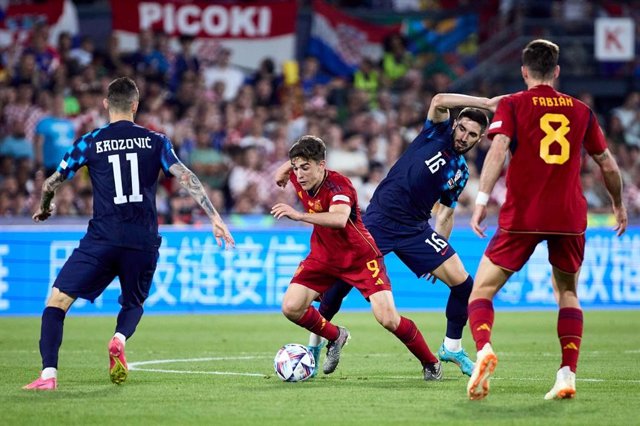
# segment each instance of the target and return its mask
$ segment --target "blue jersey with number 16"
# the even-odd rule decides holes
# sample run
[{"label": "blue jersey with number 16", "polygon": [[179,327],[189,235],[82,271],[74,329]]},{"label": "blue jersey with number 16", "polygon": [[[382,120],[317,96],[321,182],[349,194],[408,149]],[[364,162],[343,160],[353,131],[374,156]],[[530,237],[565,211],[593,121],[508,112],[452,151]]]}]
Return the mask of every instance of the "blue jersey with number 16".
[{"label": "blue jersey with number 16", "polygon": [[429,220],[433,206],[437,201],[449,207],[454,207],[468,179],[469,173],[464,156],[454,151],[452,136],[453,131],[451,119],[437,123],[427,120],[423,129],[390,170],[388,174],[378,186],[366,211],[366,215],[382,215],[391,220],[410,226],[422,227]]},{"label": "blue jersey with number 16", "polygon": [[71,178],[77,170],[86,165],[88,169],[93,188],[93,217],[89,224],[86,238],[90,238],[94,242],[141,249],[154,249],[160,246],[155,198],[159,173],[161,169],[168,176],[170,166],[179,161],[173,149],[170,141],[165,135],[151,131],[130,121],[123,120],[112,123],[88,133],[79,138],[65,155],[57,169],[66,179]]}]

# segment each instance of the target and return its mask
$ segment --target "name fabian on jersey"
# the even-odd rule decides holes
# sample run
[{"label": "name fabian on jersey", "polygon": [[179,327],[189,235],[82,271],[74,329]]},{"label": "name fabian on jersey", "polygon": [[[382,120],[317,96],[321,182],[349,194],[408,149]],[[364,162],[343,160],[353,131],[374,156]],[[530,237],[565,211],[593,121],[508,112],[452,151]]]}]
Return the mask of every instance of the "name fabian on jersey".
[{"label": "name fabian on jersey", "polygon": [[96,142],[96,153],[100,153],[113,151],[118,150],[133,149],[134,147],[146,149],[151,149],[152,147],[150,144],[151,137],[146,137],[144,138],[140,137],[138,138],[134,138],[106,140]]}]

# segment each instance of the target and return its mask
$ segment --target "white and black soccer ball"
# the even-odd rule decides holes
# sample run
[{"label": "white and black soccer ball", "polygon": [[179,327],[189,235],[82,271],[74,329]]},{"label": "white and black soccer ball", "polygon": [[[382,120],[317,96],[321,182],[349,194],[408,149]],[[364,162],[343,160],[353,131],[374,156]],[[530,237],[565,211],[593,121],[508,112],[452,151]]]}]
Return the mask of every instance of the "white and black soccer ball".
[{"label": "white and black soccer ball", "polygon": [[282,381],[293,382],[303,381],[311,377],[315,368],[315,360],[311,352],[304,346],[300,344],[292,343],[285,345],[279,349],[274,359],[274,368],[277,375]]}]

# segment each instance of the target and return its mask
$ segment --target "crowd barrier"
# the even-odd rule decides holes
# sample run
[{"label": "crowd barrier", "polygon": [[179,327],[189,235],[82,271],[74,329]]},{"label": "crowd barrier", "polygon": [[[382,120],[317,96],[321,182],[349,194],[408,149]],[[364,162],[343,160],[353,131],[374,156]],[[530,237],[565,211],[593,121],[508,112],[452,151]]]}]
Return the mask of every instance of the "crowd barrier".
[{"label": "crowd barrier", "polygon": [[[284,293],[296,268],[309,250],[310,227],[249,229],[235,229],[236,249],[224,250],[219,248],[209,229],[194,227],[161,227],[163,240],[153,285],[145,307],[145,312],[166,313],[194,312],[207,313],[278,310]],[[0,235],[0,315],[27,315],[40,314],[58,272],[85,232],[85,227],[70,226],[25,225],[21,226],[3,226]],[[611,229],[588,229],[585,258],[580,278],[579,293],[584,308],[640,308],[640,227],[632,227],[619,239]],[[541,243],[524,269],[513,275],[494,301],[497,308],[540,309],[556,307],[546,246]],[[388,255],[385,260],[399,310],[444,309],[449,292],[442,282],[434,284],[414,276],[394,255]],[[454,229],[451,241],[469,272],[474,274],[488,240],[478,238],[467,228]],[[89,314],[114,313],[118,311],[119,284],[117,278],[93,304],[83,300],[75,301],[73,312]],[[368,309],[368,304],[357,291],[352,291],[343,304],[344,309]]]}]

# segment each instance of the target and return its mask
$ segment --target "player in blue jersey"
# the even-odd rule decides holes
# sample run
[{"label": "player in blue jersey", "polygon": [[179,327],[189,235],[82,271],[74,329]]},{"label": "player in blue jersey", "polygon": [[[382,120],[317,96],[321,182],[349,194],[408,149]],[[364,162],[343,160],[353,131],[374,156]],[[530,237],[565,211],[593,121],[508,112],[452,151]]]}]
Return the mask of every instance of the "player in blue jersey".
[{"label": "player in blue jersey", "polygon": [[[364,217],[364,222],[383,255],[393,251],[417,276],[435,280],[439,279],[450,287],[450,294],[446,308],[447,324],[446,336],[438,352],[440,360],[457,364],[465,375],[472,375],[473,365],[461,343],[463,329],[467,320],[467,307],[474,280],[466,271],[458,255],[448,242],[454,220],[454,210],[459,196],[467,181],[469,173],[464,154],[475,146],[482,137],[488,124],[488,117],[482,109],[494,111],[501,97],[489,98],[474,97],[458,94],[438,94],[432,98],[424,128],[394,165],[375,191]],[[319,310],[328,321],[334,316],[350,288],[340,281],[322,297]],[[314,354],[319,354],[320,339],[312,335],[309,344]],[[458,107],[465,107],[454,120],[450,115],[449,110]],[[432,211],[437,204],[435,230],[429,223]]]},{"label": "player in blue jersey", "polygon": [[134,124],[134,118],[139,102],[139,92],[133,80],[123,77],[109,83],[107,97],[103,102],[109,114],[110,124],[79,137],[65,155],[55,172],[44,182],[41,203],[33,218],[37,223],[50,217],[54,208],[52,201],[56,189],[86,164],[93,186],[93,217],[89,223],[87,232],[60,271],[53,285],[52,291],[42,315],[40,345],[43,367],[40,377],[23,389],[52,390],[57,389],[57,374],[58,354],[62,341],[64,317],[74,301],[79,297],[93,302],[105,289],[115,277],[119,278],[121,286],[120,309],[114,336],[109,343],[110,373],[111,381],[119,385],[126,380],[128,371],[124,350],[126,340],[132,336],[143,314],[143,304],[149,293],[158,257],[161,238],[159,234],[155,200],[159,171],[177,177],[180,183],[202,207],[210,218],[217,245],[235,246],[234,240],[227,227],[213,206],[198,178],[179,161],[167,136]]}]

